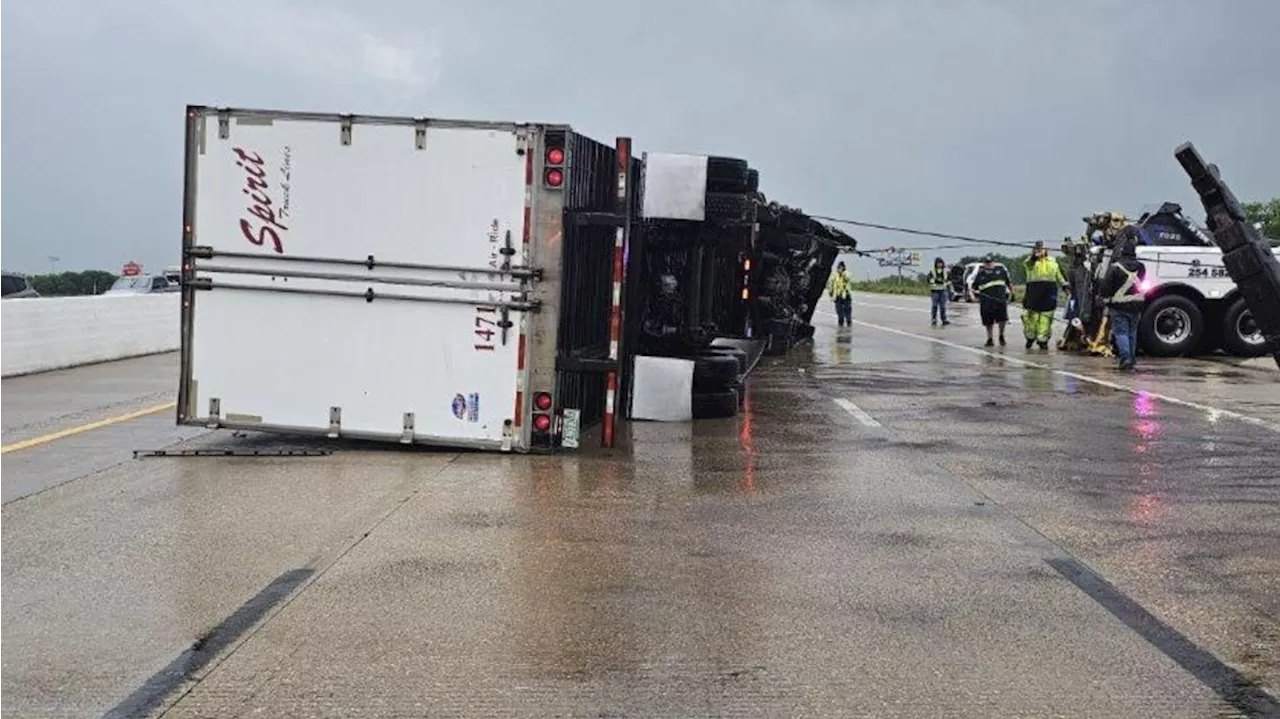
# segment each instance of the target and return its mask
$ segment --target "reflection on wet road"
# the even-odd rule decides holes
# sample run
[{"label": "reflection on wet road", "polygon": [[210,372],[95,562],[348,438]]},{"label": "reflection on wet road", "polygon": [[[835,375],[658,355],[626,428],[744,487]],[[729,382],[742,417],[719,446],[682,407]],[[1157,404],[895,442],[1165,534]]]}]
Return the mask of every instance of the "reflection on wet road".
[{"label": "reflection on wet road", "polygon": [[[167,707],[169,717],[334,715],[849,716],[1265,716],[1280,682],[1280,443],[1268,424],[1280,424],[1280,384],[1260,371],[1204,363],[1152,364],[1128,379],[1089,359],[1013,350],[986,353],[965,308],[956,308],[956,326],[932,331],[911,298],[885,298],[886,307],[855,306],[856,327],[840,330],[823,317],[814,344],[759,368],[742,414],[732,421],[631,425],[622,451],[521,458],[345,446],[329,458],[134,460],[4,504],[4,712],[22,716],[101,714],[117,706]],[[234,637],[223,630],[280,577],[298,576],[297,587]],[[55,448],[48,446],[4,456],[5,480],[57,465]],[[226,644],[207,664],[165,672],[196,641]],[[281,443],[213,433],[187,438],[185,447]],[[165,442],[164,428],[138,425],[133,440]]]}]

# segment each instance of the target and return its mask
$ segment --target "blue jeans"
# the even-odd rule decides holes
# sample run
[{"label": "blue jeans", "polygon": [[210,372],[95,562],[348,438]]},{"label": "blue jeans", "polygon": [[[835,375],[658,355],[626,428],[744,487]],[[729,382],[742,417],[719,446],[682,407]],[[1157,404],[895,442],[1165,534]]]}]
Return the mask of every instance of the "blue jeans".
[{"label": "blue jeans", "polygon": [[835,298],[834,301],[836,308],[839,326],[851,325],[852,319],[852,306],[851,297],[845,297],[841,298]]},{"label": "blue jeans", "polygon": [[1132,364],[1136,361],[1137,328],[1141,315],[1140,311],[1109,307],[1110,323],[1121,364]]},{"label": "blue jeans", "polygon": [[947,323],[947,294],[946,290],[931,290],[931,321],[937,322],[940,316],[942,322]]}]

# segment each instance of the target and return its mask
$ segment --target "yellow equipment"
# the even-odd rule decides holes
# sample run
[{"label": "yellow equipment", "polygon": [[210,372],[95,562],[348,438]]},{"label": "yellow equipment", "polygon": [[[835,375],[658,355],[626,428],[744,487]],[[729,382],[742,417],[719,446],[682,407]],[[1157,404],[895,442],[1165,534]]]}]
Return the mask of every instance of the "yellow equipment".
[{"label": "yellow equipment", "polygon": [[1062,252],[1071,262],[1072,305],[1069,311],[1067,327],[1057,345],[1060,350],[1082,352],[1095,356],[1113,357],[1109,320],[1099,298],[1092,292],[1097,280],[1099,256],[1091,252],[1091,247],[1098,245],[1108,248],[1114,247],[1121,232],[1132,223],[1122,212],[1104,211],[1082,218],[1086,226],[1083,236],[1077,241],[1068,236],[1063,239]]}]

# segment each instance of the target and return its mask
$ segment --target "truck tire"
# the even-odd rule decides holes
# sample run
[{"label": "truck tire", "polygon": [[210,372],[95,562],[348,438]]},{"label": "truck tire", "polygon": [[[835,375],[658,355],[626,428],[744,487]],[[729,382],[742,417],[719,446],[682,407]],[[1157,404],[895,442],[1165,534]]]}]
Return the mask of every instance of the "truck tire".
[{"label": "truck tire", "polygon": [[694,367],[693,384],[695,392],[702,391],[719,391],[731,384],[737,382],[739,374],[739,362],[734,356],[712,355],[703,355],[696,358]]},{"label": "truck tire", "polygon": [[1204,333],[1204,320],[1202,311],[1194,301],[1180,295],[1172,294],[1162,296],[1149,303],[1143,314],[1139,324],[1139,345],[1147,354],[1157,357],[1179,357],[1193,353],[1199,346]]},{"label": "truck tire", "polygon": [[707,160],[707,193],[720,193],[741,194],[749,192],[748,161],[736,158],[710,156]]},{"label": "truck tire", "polygon": [[748,360],[746,352],[735,347],[720,347],[712,346],[703,351],[703,356],[729,356],[734,357],[738,364],[738,373],[740,376],[746,373]]},{"label": "truck tire", "polygon": [[692,397],[692,415],[694,419],[713,419],[735,417],[739,408],[739,393],[731,388],[718,392],[695,392]]},{"label": "truck tire", "polygon": [[747,175],[746,191],[749,193],[756,193],[759,189],[759,171],[755,169],[749,169]]},{"label": "truck tire", "polygon": [[1261,334],[1243,297],[1238,297],[1231,304],[1224,315],[1222,345],[1227,352],[1238,357],[1256,357],[1265,354],[1265,337]]},{"label": "truck tire", "polygon": [[707,221],[740,222],[745,220],[750,206],[750,200],[747,195],[736,193],[718,193],[708,192],[705,201],[705,217]]}]

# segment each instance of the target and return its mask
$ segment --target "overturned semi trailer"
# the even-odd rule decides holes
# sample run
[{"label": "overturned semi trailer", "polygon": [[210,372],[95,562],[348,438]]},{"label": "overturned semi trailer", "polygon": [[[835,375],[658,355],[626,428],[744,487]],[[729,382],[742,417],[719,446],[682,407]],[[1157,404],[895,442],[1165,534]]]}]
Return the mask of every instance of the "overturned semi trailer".
[{"label": "overturned semi trailer", "polygon": [[816,220],[797,209],[776,203],[761,203],[756,212],[757,231],[756,244],[757,269],[752,278],[756,297],[753,310],[761,338],[765,340],[765,353],[771,355],[785,354],[794,344],[811,339],[814,331],[811,319],[824,292],[831,270],[839,253],[856,251],[857,243],[853,237]]}]

